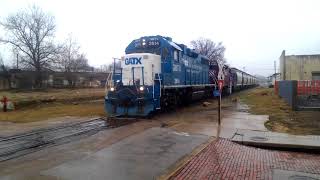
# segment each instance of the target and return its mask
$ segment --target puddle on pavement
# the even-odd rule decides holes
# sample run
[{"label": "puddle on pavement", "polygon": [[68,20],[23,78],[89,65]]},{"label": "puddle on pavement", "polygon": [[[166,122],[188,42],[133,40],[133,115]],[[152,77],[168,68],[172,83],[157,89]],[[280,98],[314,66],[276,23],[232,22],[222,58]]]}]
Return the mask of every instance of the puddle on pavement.
[{"label": "puddle on pavement", "polygon": [[264,137],[256,136],[254,136],[250,138],[251,140],[256,141],[268,141],[268,138]]},{"label": "puddle on pavement", "polygon": [[[179,132],[184,132],[196,134],[201,134],[211,136],[217,136],[218,116],[217,101],[213,100],[208,101],[204,107],[203,103],[198,103],[190,106],[177,109],[174,112],[164,113],[154,118],[157,120],[164,121],[168,126],[168,127],[172,128]],[[249,108],[247,105],[238,101],[232,102],[229,97],[229,100],[224,100],[222,110],[222,127],[225,127],[224,131],[229,131],[231,133],[238,128],[243,129],[266,130],[264,122],[268,120],[268,116],[264,115],[254,115],[247,112]]]}]

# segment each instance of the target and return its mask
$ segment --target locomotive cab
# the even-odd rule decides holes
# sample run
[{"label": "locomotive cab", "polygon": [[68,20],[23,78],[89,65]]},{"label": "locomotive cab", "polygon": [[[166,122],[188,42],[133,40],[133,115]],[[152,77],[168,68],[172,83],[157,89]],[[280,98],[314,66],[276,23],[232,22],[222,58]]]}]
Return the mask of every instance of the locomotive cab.
[{"label": "locomotive cab", "polygon": [[161,59],[159,55],[148,53],[131,53],[133,54],[128,54],[121,59],[120,66],[120,73],[115,73],[114,76],[115,83],[114,87],[110,89],[106,99],[105,105],[109,115],[114,116],[146,116],[156,109],[160,107],[160,101],[159,97],[160,89],[160,83],[161,63]]}]

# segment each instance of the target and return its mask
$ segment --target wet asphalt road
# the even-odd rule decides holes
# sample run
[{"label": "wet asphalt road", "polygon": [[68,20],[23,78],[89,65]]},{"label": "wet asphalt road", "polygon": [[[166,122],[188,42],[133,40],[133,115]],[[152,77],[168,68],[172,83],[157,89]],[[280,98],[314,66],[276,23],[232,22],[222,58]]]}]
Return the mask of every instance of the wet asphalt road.
[{"label": "wet asphalt road", "polygon": [[101,150],[94,154],[82,159],[68,162],[47,170],[40,173],[43,177],[47,176],[59,179],[64,179],[85,180],[89,179],[102,180],[109,179],[118,180],[129,179],[133,180],[150,179],[154,179],[159,176],[171,165],[184,156],[190,153],[194,148],[207,141],[209,137],[204,135],[192,135],[185,133],[181,133],[165,128],[152,128],[143,132],[125,139],[107,148]]}]

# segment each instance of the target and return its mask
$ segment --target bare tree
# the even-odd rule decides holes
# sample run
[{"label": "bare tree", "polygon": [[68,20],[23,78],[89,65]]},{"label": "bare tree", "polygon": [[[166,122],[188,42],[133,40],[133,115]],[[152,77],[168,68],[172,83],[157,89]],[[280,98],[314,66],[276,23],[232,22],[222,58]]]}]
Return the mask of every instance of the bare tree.
[{"label": "bare tree", "polygon": [[70,35],[69,36],[64,44],[60,54],[59,53],[60,56],[58,65],[60,70],[66,72],[78,72],[91,71],[90,67],[88,63],[88,58],[87,60],[86,55],[80,52],[80,47],[77,41]]},{"label": "bare tree", "polygon": [[88,64],[88,60],[85,54],[78,54],[76,59],[70,63],[72,72],[87,72],[92,71],[95,69]]},{"label": "bare tree", "polygon": [[110,66],[112,65],[107,64],[103,64],[102,66],[101,64],[99,68],[95,68],[95,72],[110,72],[111,71],[111,67]]},{"label": "bare tree", "polygon": [[68,72],[69,72],[73,71],[72,66],[72,65],[79,54],[79,51],[80,47],[74,38],[70,34],[63,45],[62,51],[61,51],[59,60],[58,67],[61,71]]},{"label": "bare tree", "polygon": [[7,31],[6,38],[0,39],[0,41],[5,43],[10,44],[19,51],[20,57],[20,63],[35,70],[36,76],[35,83],[36,87],[42,87],[42,78],[41,73],[44,69],[52,67],[54,60],[59,48],[56,47],[53,40],[54,40],[56,27],[55,22],[55,18],[51,15],[44,12],[39,7],[33,6],[25,10],[22,10],[14,14],[7,17],[4,21],[0,23],[4,28]]},{"label": "bare tree", "polygon": [[191,44],[194,49],[199,53],[207,57],[208,57],[209,61],[210,64],[214,64],[217,62],[223,62],[223,64],[226,64],[226,60],[224,57],[225,48],[222,44],[222,42],[216,43],[211,40],[207,38],[199,38],[199,39],[191,41]]},{"label": "bare tree", "polygon": [[88,61],[85,55],[80,53],[80,47],[77,41],[70,35],[69,36],[64,44],[61,52],[59,56],[59,60],[58,67],[59,70],[65,73],[65,77],[66,77],[69,83],[69,85],[74,86],[77,79],[77,76],[73,73],[76,72],[82,72],[91,71],[91,67],[89,66]]}]

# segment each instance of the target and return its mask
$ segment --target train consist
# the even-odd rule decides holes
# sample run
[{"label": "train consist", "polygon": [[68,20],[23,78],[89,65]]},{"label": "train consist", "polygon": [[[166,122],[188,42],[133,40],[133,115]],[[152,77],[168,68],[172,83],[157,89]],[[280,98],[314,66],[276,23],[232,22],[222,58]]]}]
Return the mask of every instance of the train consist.
[{"label": "train consist", "polygon": [[[156,36],[146,36],[132,41],[127,47],[125,51],[126,55],[120,60],[120,64],[114,63],[113,79],[114,85],[108,92],[105,98],[105,109],[109,116],[147,116],[160,109],[173,108],[179,105],[186,104],[196,100],[212,97],[213,92],[217,87],[217,77],[219,69],[217,62],[209,62],[208,58],[198,53],[184,45],[173,42],[170,37]],[[245,89],[256,85],[256,78],[238,69],[225,66],[223,67],[224,77],[224,81],[223,94],[230,94],[234,91]]]}]

